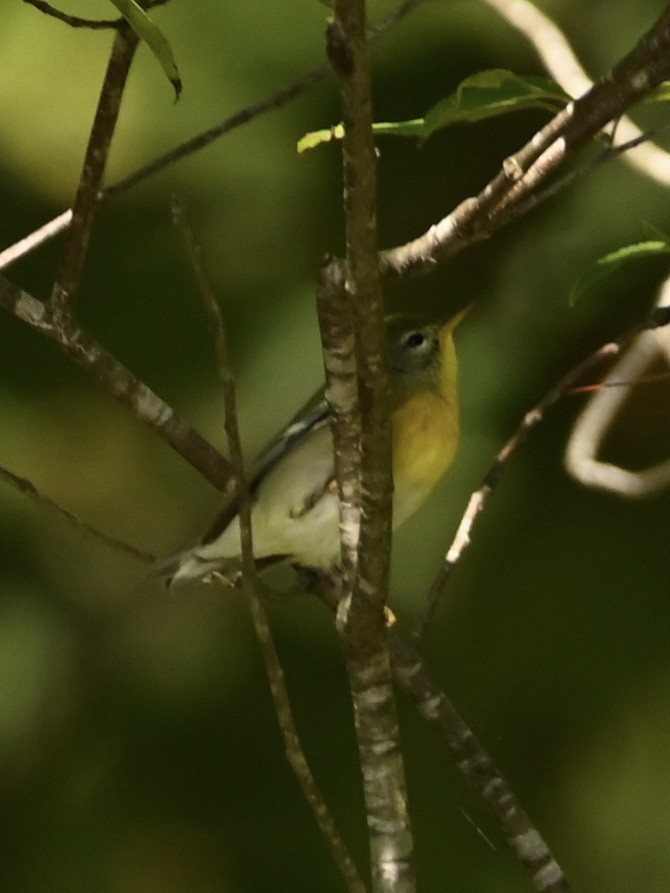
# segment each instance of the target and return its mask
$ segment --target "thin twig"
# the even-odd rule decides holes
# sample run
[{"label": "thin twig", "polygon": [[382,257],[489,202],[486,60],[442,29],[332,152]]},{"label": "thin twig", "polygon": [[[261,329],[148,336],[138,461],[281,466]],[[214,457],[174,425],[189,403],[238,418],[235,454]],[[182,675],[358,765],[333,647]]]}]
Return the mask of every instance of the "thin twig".
[{"label": "thin twig", "polygon": [[125,86],[135,52],[139,43],[139,37],[125,21],[117,30],[104,79],[86,151],[81,175],[73,205],[69,236],[52,292],[53,307],[62,312],[71,313],[76,301],[97,207],[100,188],[112,139],[115,129]]},{"label": "thin twig", "polygon": [[43,0],[24,0],[25,3],[34,7],[38,10],[74,28],[84,28],[92,30],[96,30],[116,28],[124,21],[121,17],[111,20],[93,20],[67,14],[59,10]]},{"label": "thin twig", "polygon": [[670,370],[661,373],[644,375],[624,380],[607,380],[594,383],[587,385],[577,386],[572,388],[566,392],[566,396],[576,396],[595,393],[609,389],[630,389],[636,387],[663,382],[667,382],[670,378]]},{"label": "thin twig", "polygon": [[54,313],[50,305],[40,301],[0,275],[0,305],[54,343],[71,359],[91,373],[110,395],[128,407],[135,417],[147,425],[220,491],[226,489],[232,473],[230,463],[177,413],[82,329],[69,323],[63,327],[63,318]]},{"label": "thin twig", "polygon": [[472,494],[444,560],[429,589],[425,608],[413,633],[413,640],[416,645],[420,643],[440,601],[441,597],[455,567],[470,544],[472,530],[478,517],[487,505],[497,486],[510,460],[525,442],[531,431],[544,420],[546,414],[564,395],[570,391],[578,380],[604,360],[616,357],[642,332],[670,325],[670,306],[656,308],[645,320],[628,329],[617,338],[603,345],[577,364],[555,384],[531,410],[526,413],[518,427],[497,455],[485,476],[479,489]]},{"label": "thin twig", "polygon": [[436,265],[473,244],[488,238],[508,221],[515,205],[525,200],[556,168],[570,157],[610,121],[615,120],[670,75],[670,8],[666,8],[657,21],[628,54],[606,75],[597,81],[588,92],[561,111],[515,154],[504,160],[500,171],[477,196],[468,198],[421,236],[405,244],[382,252],[380,263],[383,274],[398,277],[414,274],[426,274],[434,270]]},{"label": "thin twig", "polygon": [[65,509],[53,500],[46,496],[27,479],[17,476],[5,468],[0,466],[0,479],[58,518],[66,521],[84,535],[106,546],[112,550],[129,556],[146,564],[151,564],[155,562],[155,556],[116,538],[107,535],[94,528],[74,514]]},{"label": "thin twig", "polygon": [[[118,28],[124,23],[125,19],[121,17],[105,20],[89,19],[65,13],[59,10],[44,0],[22,0],[43,13],[74,28],[82,28],[90,30],[100,30]],[[147,10],[165,4],[169,0],[147,0],[142,4],[143,10]]]},{"label": "thin twig", "polygon": [[[541,60],[552,77],[572,96],[579,95],[591,87],[592,83],[582,67],[565,35],[553,20],[528,0],[481,0],[526,37],[536,50]],[[643,145],[647,140],[640,140],[638,151],[629,153],[624,160],[648,176],[664,184],[670,184],[670,154],[654,144]],[[631,145],[641,135],[641,131],[629,117],[623,115],[616,124],[617,138]]]},{"label": "thin twig", "polygon": [[305,756],[293,715],[284,672],[274,643],[265,609],[260,598],[253,549],[251,514],[251,500],[246,482],[238,423],[235,380],[232,371],[224,318],[204,266],[201,247],[187,219],[183,206],[173,200],[173,219],[184,243],[206,312],[209,330],[216,349],[217,367],[222,388],[225,418],[225,427],[236,481],[240,515],[240,531],[243,581],[248,598],[254,629],[262,654],[287,759],[295,775],[338,869],[351,893],[366,893],[366,889],[346,846],[334,822]]},{"label": "thin twig", "polygon": [[586,176],[590,175],[604,165],[621,157],[626,158],[627,153],[637,149],[644,143],[667,131],[670,127],[670,122],[643,133],[628,141],[614,145],[608,145],[596,155],[543,188],[529,195],[501,213],[497,218],[497,225],[508,224],[535,209]]},{"label": "thin twig", "polygon": [[[332,73],[329,63],[322,63],[304,74],[288,85],[260,101],[242,109],[210,128],[182,143],[113,184],[102,189],[97,197],[100,202],[133,187],[158,172],[201,149],[233,130],[254,120],[266,113],[281,108]],[[12,245],[0,252],[0,271],[4,269],[50,240],[70,226],[73,211],[69,209]],[[428,0],[406,0],[370,30],[370,40],[374,40],[384,35],[411,12]]]}]

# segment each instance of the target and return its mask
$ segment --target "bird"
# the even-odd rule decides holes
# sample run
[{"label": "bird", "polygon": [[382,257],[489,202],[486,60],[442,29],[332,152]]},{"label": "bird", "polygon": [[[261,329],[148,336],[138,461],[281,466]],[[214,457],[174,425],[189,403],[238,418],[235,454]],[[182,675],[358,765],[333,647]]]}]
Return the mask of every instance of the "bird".
[{"label": "bird", "polygon": [[[340,554],[338,497],[329,409],[323,391],[261,452],[248,479],[255,562],[258,569],[283,561],[319,571],[336,567]],[[391,427],[394,530],[422,505],[453,463],[460,437],[457,360],[453,334],[468,308],[448,321],[409,325],[407,318],[397,317],[387,320],[391,371]],[[235,498],[228,498],[198,542],[156,563],[151,575],[161,577],[171,591],[178,591],[200,581],[216,578],[234,586],[241,578],[240,522]]]}]

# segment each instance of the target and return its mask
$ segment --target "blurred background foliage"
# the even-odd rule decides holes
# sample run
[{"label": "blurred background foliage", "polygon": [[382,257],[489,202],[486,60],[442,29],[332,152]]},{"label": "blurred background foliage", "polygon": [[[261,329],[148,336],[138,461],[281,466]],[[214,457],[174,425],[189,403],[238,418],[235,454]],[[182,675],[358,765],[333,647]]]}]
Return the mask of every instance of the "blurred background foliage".
[{"label": "blurred background foliage", "polygon": [[[0,787],[3,805],[2,890],[131,893],[199,893],[342,888],[286,763],[243,599],[208,587],[171,599],[136,566],[55,522],[9,489],[0,490]],[[428,636],[426,652],[435,673],[494,756],[579,890],[660,893],[670,885],[668,737],[670,733],[669,574],[663,544],[668,522],[668,495],[633,503],[577,486],[562,470],[562,450],[583,398],[566,398],[509,468]],[[330,80],[104,205],[95,228],[80,310],[90,332],[216,443],[223,441],[215,365],[191,274],[170,223],[170,194],[186,199],[233,335],[244,438],[251,456],[314,388],[321,376],[313,287],[315,266],[325,251],[342,251],[339,156],[334,146],[297,158],[294,145],[303,133],[338,121],[336,90]],[[459,335],[464,435],[457,466],[426,508],[397,535],[392,603],[402,628],[409,628],[470,492],[521,416],[569,364],[647,310],[664,270],[661,263],[635,266],[572,310],[567,296],[574,279],[596,256],[644,236],[644,223],[670,230],[670,211],[659,187],[614,163],[491,240],[461,255],[430,278],[388,285],[388,305],[442,316],[473,300],[475,306]],[[0,321],[0,462],[96,526],[161,555],[184,543],[206,523],[218,497],[193,471],[34,333],[6,314]],[[138,52],[114,142],[108,180],[112,181],[245,105],[257,101],[320,61],[326,8],[317,2],[175,0],[151,13],[171,43],[186,87],[179,103],[146,46]],[[111,40],[109,33],[74,31],[16,0],[4,0],[0,49],[0,244],[6,246],[70,205]],[[476,0],[434,1],[416,11],[372,49],[377,119],[396,120],[421,114],[470,73],[493,66],[542,73],[524,40]],[[510,893],[530,888],[490,819],[462,781],[440,743],[405,702],[401,705],[421,888]],[[366,858],[361,803],[346,684],[330,616],[310,599],[295,597],[270,609],[307,753],[356,857]],[[424,146],[389,139],[380,143],[380,240],[385,247],[413,237],[483,185],[546,118],[537,112],[439,133]],[[646,30],[664,5],[660,0],[553,0],[538,4],[558,20],[592,75],[604,72]],[[637,468],[667,453],[666,389],[639,387],[607,450]],[[47,296],[63,239],[18,262],[9,276],[37,296]],[[113,8],[102,0],[68,0],[67,12],[109,17]],[[371,2],[374,19],[394,4]]]}]

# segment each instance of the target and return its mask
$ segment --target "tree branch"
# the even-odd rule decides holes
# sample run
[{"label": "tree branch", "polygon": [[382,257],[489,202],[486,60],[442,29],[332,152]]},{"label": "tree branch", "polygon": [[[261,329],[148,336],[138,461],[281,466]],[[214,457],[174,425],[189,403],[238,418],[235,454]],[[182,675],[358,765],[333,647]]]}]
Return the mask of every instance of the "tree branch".
[{"label": "tree branch", "polygon": [[0,479],[19,492],[24,495],[51,514],[73,526],[84,535],[98,542],[114,551],[131,557],[146,564],[154,564],[155,556],[116,538],[103,533],[73,514],[45,495],[27,479],[17,476],[4,467],[0,467]]},{"label": "tree branch", "polygon": [[[570,95],[576,96],[586,91],[592,86],[592,82],[582,67],[565,35],[551,19],[528,0],[481,0],[484,4],[495,10],[499,15],[527,38],[534,48],[549,73]],[[664,184],[670,184],[670,154],[654,144],[643,144],[645,140],[640,140],[640,146],[625,155],[626,162],[648,176]],[[630,118],[624,115],[616,121],[616,135],[618,140],[630,144],[641,137],[642,133]]]},{"label": "tree branch", "polygon": [[507,221],[515,205],[524,199],[562,163],[602,129],[609,121],[617,118],[670,75],[670,7],[666,9],[655,24],[638,42],[632,51],[582,97],[569,104],[516,153],[505,160],[498,175],[475,197],[468,198],[446,217],[434,225],[423,235],[404,245],[382,252],[380,263],[383,274],[396,277],[430,272],[440,263],[472,244],[488,238]]},{"label": "tree branch", "polygon": [[128,23],[124,22],[117,29],[86,151],[82,171],[73,206],[69,236],[52,292],[52,302],[54,309],[64,313],[71,313],[77,297],[97,206],[100,188],[126,82],[139,39]]},{"label": "tree branch", "polygon": [[547,413],[576,383],[580,378],[606,359],[611,359],[619,355],[643,332],[670,325],[670,306],[657,306],[647,318],[628,329],[614,340],[603,345],[577,364],[556,383],[532,409],[526,413],[518,427],[499,452],[484,477],[481,487],[472,494],[441,568],[431,584],[427,598],[426,607],[413,633],[414,644],[418,644],[423,636],[455,567],[470,544],[472,530],[477,519],[493,495],[510,460],[525,442],[532,430],[543,421]]},{"label": "tree branch", "polygon": [[448,697],[430,677],[420,657],[392,630],[390,637],[394,673],[397,681],[413,700],[420,714],[442,737],[455,758],[458,769],[492,814],[509,845],[528,874],[535,889],[541,893],[569,893],[570,889],[565,875],[540,834],[534,826],[495,764]]},{"label": "tree branch", "polygon": [[253,551],[251,500],[246,481],[237,412],[236,387],[230,359],[225,322],[204,265],[201,248],[186,217],[183,205],[173,201],[173,219],[185,245],[207,316],[208,326],[216,351],[218,371],[222,389],[224,409],[224,421],[235,477],[240,516],[240,534],[243,582],[248,598],[253,625],[264,663],[287,760],[297,778],[299,785],[350,893],[366,893],[365,886],[332,817],[306,758],[294,719],[284,672],[272,636],[266,612],[260,597],[260,585],[257,575]]},{"label": "tree branch", "polygon": [[64,326],[62,317],[54,313],[49,304],[42,303],[0,275],[0,305],[54,343],[71,359],[91,373],[109,394],[128,407],[135,416],[147,425],[218,489],[223,490],[229,483],[232,472],[228,461],[141,381],[137,378],[73,321],[68,319]]},{"label": "tree branch", "polygon": [[59,10],[43,0],[24,0],[25,3],[32,6],[41,12],[62,22],[73,28],[85,28],[91,30],[98,30],[116,28],[123,22],[123,18],[118,18],[111,20],[93,20],[67,14]]},{"label": "tree branch", "polygon": [[[102,189],[97,196],[100,202],[129,189],[158,172],[205,147],[215,140],[269,112],[282,107],[331,74],[332,70],[328,62],[317,66],[265,99],[242,109],[210,128],[182,143],[113,184]],[[5,269],[18,260],[52,239],[72,224],[72,209],[68,209],[25,237],[0,252],[0,270]],[[428,0],[404,0],[382,20],[370,29],[369,40],[375,40],[384,35],[415,9]]]},{"label": "tree branch", "polygon": [[[340,487],[345,569],[344,587],[338,623],[351,690],[368,825],[374,893],[415,890],[415,881],[411,861],[413,848],[386,629],[384,607],[388,592],[391,534],[391,453],[389,407],[390,372],[378,264],[376,217],[376,160],[372,132],[371,86],[367,60],[365,0],[335,0],[335,16],[327,28],[327,52],[339,83],[345,134],[343,153],[346,263],[344,268],[332,257],[322,273],[319,300],[323,325],[322,336],[326,349],[325,364],[335,423],[334,429],[337,479]],[[351,568],[351,496],[360,498],[355,568]],[[338,374],[336,333],[343,337],[339,349],[347,361],[344,381]],[[352,345],[356,363],[357,401],[351,371]],[[351,435],[360,429],[359,458]]]},{"label": "tree branch", "polygon": [[[441,736],[455,759],[457,767],[467,782],[490,812],[513,852],[529,876],[532,884],[539,893],[571,893],[565,875],[540,833],[533,824],[492,759],[443,690],[433,680],[422,659],[411,644],[405,642],[396,629],[389,631],[389,644],[395,681],[409,696],[420,714]],[[312,586],[318,597],[335,612],[339,606],[339,592],[327,581],[321,580]]]}]

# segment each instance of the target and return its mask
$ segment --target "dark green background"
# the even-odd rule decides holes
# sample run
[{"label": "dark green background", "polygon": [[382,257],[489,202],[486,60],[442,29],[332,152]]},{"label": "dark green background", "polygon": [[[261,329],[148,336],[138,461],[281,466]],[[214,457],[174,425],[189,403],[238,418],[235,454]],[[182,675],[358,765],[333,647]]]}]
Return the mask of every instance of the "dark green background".
[{"label": "dark green background", "polygon": [[[114,893],[255,893],[272,889],[338,891],[342,888],[283,755],[262,668],[242,596],[205,587],[174,599],[143,578],[143,568],[88,542],[6,488],[0,491],[0,770],[3,890]],[[435,673],[492,753],[579,891],[664,893],[670,883],[668,494],[637,503],[584,489],[565,475],[561,454],[583,398],[567,398],[512,463],[455,578],[425,647]],[[101,208],[81,297],[81,315],[89,331],[217,444],[223,440],[215,364],[192,277],[170,223],[169,198],[175,192],[188,201],[233,338],[245,442],[251,455],[317,386],[321,375],[313,293],[314,271],[323,252],[343,250],[338,149],[332,145],[298,159],[294,144],[303,133],[338,121],[335,85],[326,81],[286,108],[257,120]],[[644,237],[646,222],[668,232],[670,215],[664,190],[621,164],[612,164],[492,240],[463,254],[429,278],[388,286],[389,306],[441,314],[475,301],[459,336],[464,440],[449,480],[395,539],[393,603],[400,627],[408,630],[471,491],[518,420],[570,364],[647,310],[665,269],[660,261],[632,268],[573,310],[567,305],[571,283],[598,255]],[[0,316],[0,462],[99,528],[161,555],[182,544],[206,523],[218,497],[197,474],[34,333],[6,314]],[[173,46],[185,85],[179,104],[146,47],[140,48],[116,134],[108,178],[112,181],[239,108],[264,97],[321,60],[325,10],[316,0],[176,0],[152,13]],[[0,38],[0,245],[8,245],[70,204],[111,39],[109,34],[71,30],[17,1],[4,0]],[[421,888],[510,893],[530,888],[491,820],[465,786],[440,742],[403,700],[401,710]],[[416,117],[470,73],[492,66],[542,73],[524,40],[476,0],[428,3],[378,44],[372,54],[377,119]],[[366,848],[348,695],[331,617],[308,598],[270,608],[307,753],[345,835],[362,864]],[[438,134],[421,149],[411,142],[380,141],[380,241],[385,246],[408,240],[482,186],[547,117],[526,113]],[[648,28],[663,6],[659,0],[542,3],[564,28],[590,72],[603,73]],[[607,451],[635,468],[666,456],[669,442],[663,386],[639,387]],[[38,297],[47,296],[63,242],[58,240],[15,266],[8,275]],[[109,16],[110,4],[80,0],[67,11]],[[372,3],[373,18],[393,5]]]}]

